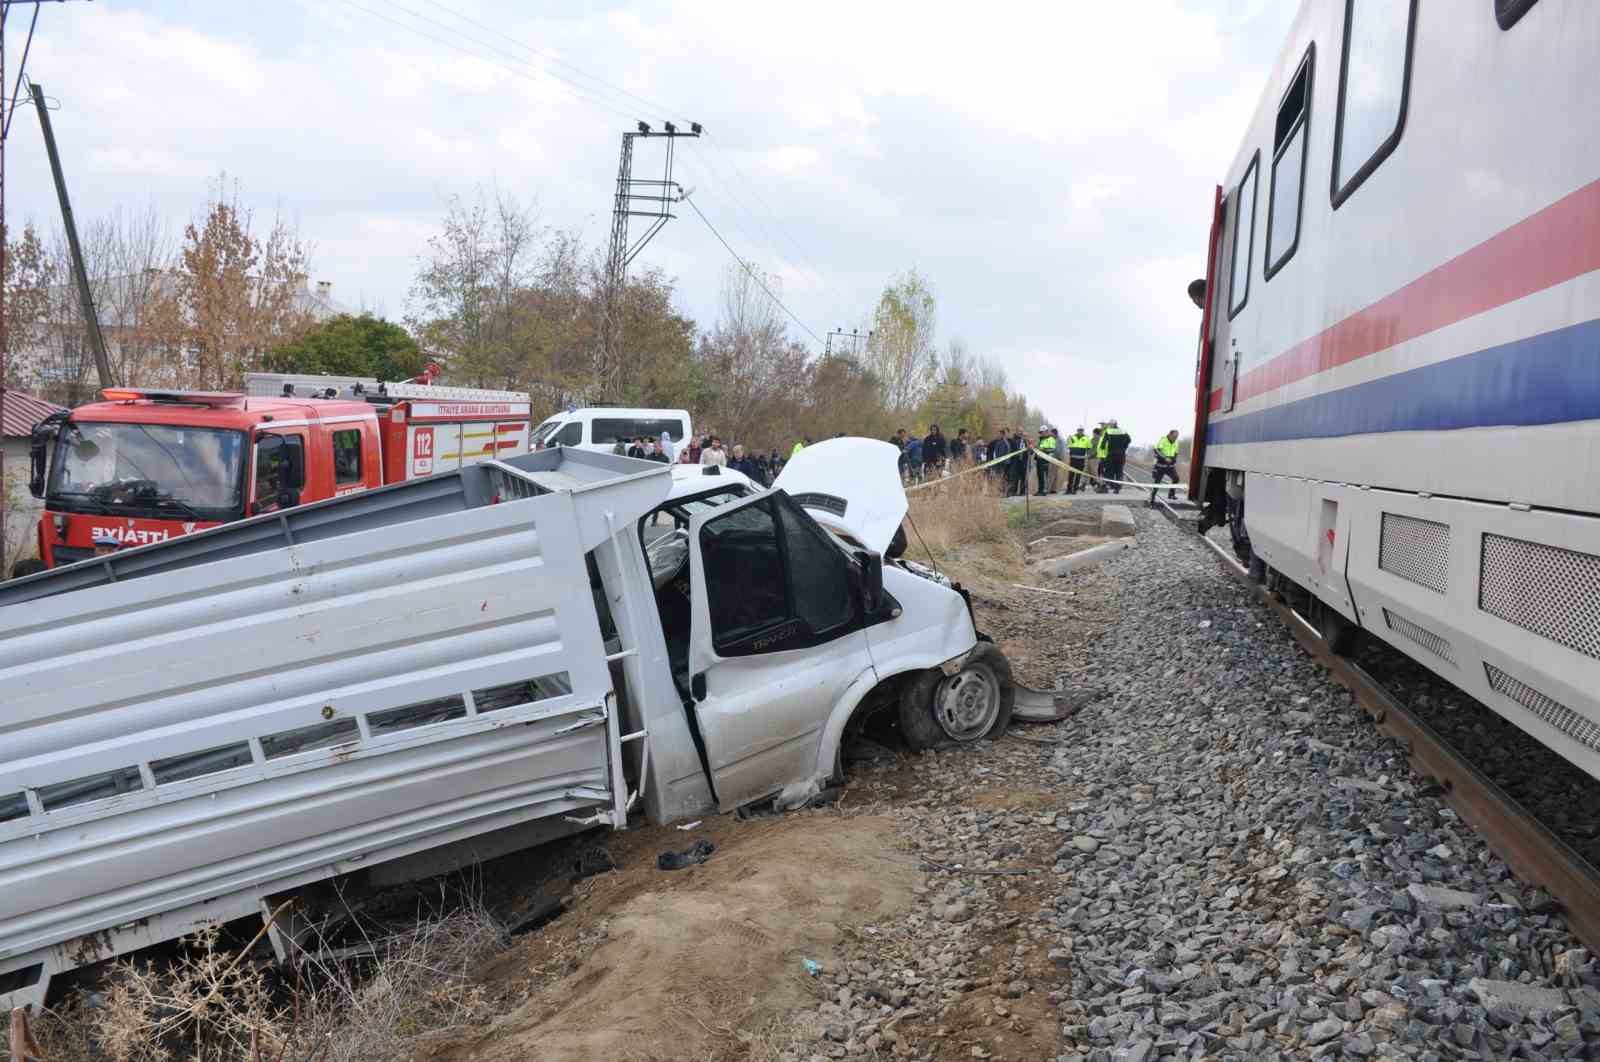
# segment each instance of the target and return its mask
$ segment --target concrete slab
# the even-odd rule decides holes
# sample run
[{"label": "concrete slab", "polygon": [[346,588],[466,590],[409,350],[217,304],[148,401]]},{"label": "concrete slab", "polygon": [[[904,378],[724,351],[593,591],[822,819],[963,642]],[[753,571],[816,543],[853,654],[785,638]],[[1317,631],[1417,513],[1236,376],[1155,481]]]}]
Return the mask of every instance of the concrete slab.
[{"label": "concrete slab", "polygon": [[1131,510],[1125,505],[1113,504],[1104,506],[1101,510],[1101,535],[1111,538],[1131,537],[1136,534],[1136,525]]},{"label": "concrete slab", "polygon": [[1037,570],[1042,576],[1061,577],[1074,570],[1085,568],[1104,561],[1119,552],[1128,548],[1132,543],[1126,539],[1117,539],[1066,556],[1043,561],[1038,565]]}]

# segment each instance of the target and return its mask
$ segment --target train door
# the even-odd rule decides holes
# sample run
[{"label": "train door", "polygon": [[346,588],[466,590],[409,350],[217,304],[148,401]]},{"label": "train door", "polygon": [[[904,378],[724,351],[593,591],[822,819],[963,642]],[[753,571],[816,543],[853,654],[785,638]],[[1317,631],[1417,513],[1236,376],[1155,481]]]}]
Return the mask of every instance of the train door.
[{"label": "train door", "polygon": [[1213,312],[1220,297],[1217,268],[1224,223],[1222,190],[1219,185],[1214,192],[1213,215],[1208,242],[1207,261],[1204,287],[1200,294],[1202,314],[1197,351],[1195,424],[1191,445],[1189,494],[1192,499],[1201,496],[1201,473],[1203,466],[1205,435],[1209,413],[1214,337]]}]

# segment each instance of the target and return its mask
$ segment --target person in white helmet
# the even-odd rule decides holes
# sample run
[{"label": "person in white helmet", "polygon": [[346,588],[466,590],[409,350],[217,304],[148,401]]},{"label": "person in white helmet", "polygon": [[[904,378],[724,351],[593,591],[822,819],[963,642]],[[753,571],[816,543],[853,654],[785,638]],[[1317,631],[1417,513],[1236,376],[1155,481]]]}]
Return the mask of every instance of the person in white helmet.
[{"label": "person in white helmet", "polygon": [[[1041,424],[1039,430],[1035,448],[1036,452],[1051,458],[1056,458],[1059,445],[1052,428],[1047,424]],[[1036,495],[1042,496],[1050,492],[1053,485],[1055,467],[1047,461],[1036,457],[1035,462],[1037,485]]]}]

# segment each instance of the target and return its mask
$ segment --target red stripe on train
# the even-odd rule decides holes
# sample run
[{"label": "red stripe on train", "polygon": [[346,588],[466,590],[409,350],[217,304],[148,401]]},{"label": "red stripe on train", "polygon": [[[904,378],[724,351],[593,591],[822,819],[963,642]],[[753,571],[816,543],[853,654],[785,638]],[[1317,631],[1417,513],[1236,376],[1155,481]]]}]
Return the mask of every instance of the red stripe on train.
[{"label": "red stripe on train", "polygon": [[[1236,403],[1373,354],[1600,268],[1600,181],[1595,181],[1470,249],[1383,298],[1239,377],[1235,391]],[[1220,411],[1222,392],[1219,387],[1210,392],[1209,410]]]}]

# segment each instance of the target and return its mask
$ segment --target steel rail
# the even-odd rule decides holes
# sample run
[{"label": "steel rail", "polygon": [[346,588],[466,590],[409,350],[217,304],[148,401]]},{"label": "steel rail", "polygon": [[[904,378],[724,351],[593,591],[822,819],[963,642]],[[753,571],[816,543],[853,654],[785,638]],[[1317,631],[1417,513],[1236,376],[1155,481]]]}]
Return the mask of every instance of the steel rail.
[{"label": "steel rail", "polygon": [[[1447,804],[1473,828],[1522,881],[1543,888],[1556,901],[1572,933],[1593,953],[1600,952],[1600,872],[1446,741],[1433,727],[1392,695],[1370,673],[1352,661],[1333,653],[1318,631],[1291,606],[1251,580],[1248,571],[1222,546],[1199,534],[1231,574],[1250,589],[1258,601],[1278,615],[1300,646],[1346,688],[1371,720],[1403,746],[1414,772],[1437,783]],[[1176,523],[1179,515],[1163,503],[1161,507]]]}]

